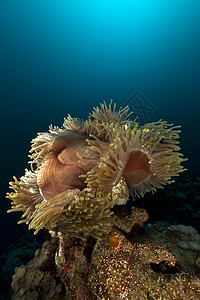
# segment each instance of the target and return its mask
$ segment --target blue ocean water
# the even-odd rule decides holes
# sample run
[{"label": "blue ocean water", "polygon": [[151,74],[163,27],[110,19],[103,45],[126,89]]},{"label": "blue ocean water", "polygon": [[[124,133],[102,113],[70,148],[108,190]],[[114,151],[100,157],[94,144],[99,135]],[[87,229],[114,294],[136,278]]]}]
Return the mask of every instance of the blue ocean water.
[{"label": "blue ocean water", "polygon": [[105,100],[108,104],[111,98],[119,107],[128,104],[134,112],[139,114],[141,122],[157,121],[161,118],[182,127],[181,142],[182,154],[190,159],[184,164],[191,172],[199,176],[200,159],[199,155],[200,101],[200,0],[151,0],[103,0],[99,1],[87,0],[68,1],[38,0],[6,0],[0,0],[0,87],[1,107],[0,111],[1,133],[1,217],[0,222],[1,248],[15,241],[26,229],[25,225],[16,225],[19,218],[18,214],[6,214],[6,210],[10,207],[10,201],[4,198],[8,188],[8,183],[14,174],[18,178],[24,174],[24,170],[28,165],[28,154],[31,140],[39,132],[47,131],[50,124],[61,126],[64,118],[69,113],[74,117],[85,119],[92,108]]}]

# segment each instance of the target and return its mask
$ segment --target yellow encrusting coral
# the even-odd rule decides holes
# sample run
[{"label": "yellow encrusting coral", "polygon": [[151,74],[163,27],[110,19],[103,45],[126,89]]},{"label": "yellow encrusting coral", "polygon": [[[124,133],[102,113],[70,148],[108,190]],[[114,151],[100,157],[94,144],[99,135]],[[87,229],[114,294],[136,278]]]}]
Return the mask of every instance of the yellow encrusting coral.
[{"label": "yellow encrusting coral", "polygon": [[37,137],[33,139],[30,154],[31,171],[26,170],[24,175],[18,181],[14,176],[14,182],[9,183],[14,192],[8,193],[6,197],[12,200],[12,208],[7,212],[16,211],[22,211],[24,220],[19,221],[29,223],[29,229],[35,229],[35,233],[44,228],[60,231],[82,239],[89,235],[98,238],[109,229],[111,223],[112,207],[116,204],[125,204],[129,197],[129,191],[132,195],[142,196],[149,191],[154,191],[167,183],[173,182],[172,177],[177,175],[184,170],[180,163],[184,161],[179,151],[178,140],[180,131],[179,126],[173,126],[162,120],[141,126],[137,123],[128,119],[130,115],[128,107],[122,108],[117,112],[115,103],[113,109],[111,100],[110,106],[106,106],[105,102],[93,111],[86,122],[73,118],[69,115],[64,121],[62,128],[50,126],[48,133],[38,133]]}]

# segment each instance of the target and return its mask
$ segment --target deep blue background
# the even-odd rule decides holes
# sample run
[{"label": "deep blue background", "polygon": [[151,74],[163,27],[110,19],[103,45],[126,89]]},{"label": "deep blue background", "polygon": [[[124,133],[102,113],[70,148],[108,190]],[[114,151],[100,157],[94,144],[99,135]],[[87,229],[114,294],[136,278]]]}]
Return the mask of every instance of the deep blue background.
[{"label": "deep blue background", "polygon": [[25,225],[15,225],[20,216],[16,214],[8,215],[4,212],[10,207],[10,202],[5,198],[5,194],[8,189],[8,183],[14,174],[18,177],[22,176],[28,160],[27,156],[31,139],[35,137],[38,132],[47,131],[50,124],[61,126],[64,118],[69,112],[73,117],[86,118],[90,110],[104,100],[109,102],[111,98],[120,106],[137,90],[157,109],[156,119],[150,121],[155,121],[161,118],[182,126],[181,144],[183,154],[190,159],[185,165],[195,174],[200,175],[199,141],[200,113],[200,0],[92,0],[88,1],[74,0],[0,0],[0,92],[1,106],[0,110],[1,142],[1,221],[0,225],[1,237],[1,247],[16,240],[26,229]]}]

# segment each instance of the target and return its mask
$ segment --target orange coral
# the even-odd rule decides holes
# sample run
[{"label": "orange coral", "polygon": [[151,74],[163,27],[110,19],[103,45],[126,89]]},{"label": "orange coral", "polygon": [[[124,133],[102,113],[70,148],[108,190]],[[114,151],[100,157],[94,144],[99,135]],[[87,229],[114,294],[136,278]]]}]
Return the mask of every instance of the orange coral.
[{"label": "orange coral", "polygon": [[117,248],[118,247],[120,242],[119,243],[119,238],[117,234],[115,233],[113,233],[109,236],[107,246],[108,244],[110,248],[113,249]]}]

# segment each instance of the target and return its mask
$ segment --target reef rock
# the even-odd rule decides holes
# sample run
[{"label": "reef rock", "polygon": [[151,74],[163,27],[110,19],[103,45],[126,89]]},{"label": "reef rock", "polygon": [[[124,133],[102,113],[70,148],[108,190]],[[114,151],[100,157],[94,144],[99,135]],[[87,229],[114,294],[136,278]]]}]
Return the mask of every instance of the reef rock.
[{"label": "reef rock", "polygon": [[111,229],[102,240],[97,240],[91,237],[84,241],[62,233],[55,234],[50,242],[45,242],[41,250],[36,252],[35,258],[26,265],[17,269],[13,279],[12,286],[15,292],[13,300],[40,299],[65,299],[92,300],[99,299],[103,300],[114,299],[155,299],[175,300],[190,299],[200,300],[200,264],[198,248],[182,249],[177,241],[181,234],[187,235],[191,242],[195,234],[196,244],[199,240],[197,233],[192,227],[183,226],[169,227],[167,230],[159,224],[142,224],[149,219],[145,209],[132,208],[132,213],[128,214],[123,206],[115,211]]}]

